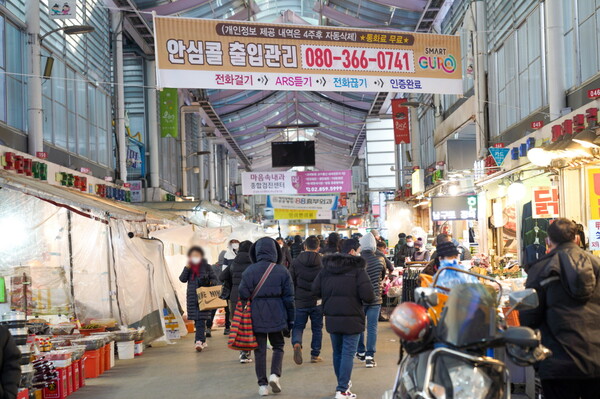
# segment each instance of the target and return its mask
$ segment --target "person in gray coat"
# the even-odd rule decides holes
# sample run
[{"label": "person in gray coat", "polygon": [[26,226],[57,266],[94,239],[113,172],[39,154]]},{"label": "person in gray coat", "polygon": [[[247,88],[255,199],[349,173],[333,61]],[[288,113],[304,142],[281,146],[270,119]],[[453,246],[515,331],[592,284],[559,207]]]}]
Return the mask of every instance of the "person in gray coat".
[{"label": "person in gray coat", "polygon": [[206,325],[208,320],[210,320],[212,312],[210,310],[206,311],[200,311],[198,301],[197,289],[201,287],[206,287],[213,286],[218,284],[218,280],[213,268],[209,265],[204,256],[204,252],[202,248],[198,246],[192,246],[188,252],[188,263],[184,268],[179,278],[182,283],[187,283],[187,293],[186,297],[187,303],[187,314],[188,320],[194,320],[196,329],[195,338],[195,347],[196,351],[200,352],[207,347],[206,340]]},{"label": "person in gray coat", "polygon": [[[376,240],[372,234],[367,234],[361,238],[360,243],[362,249],[361,256],[366,261],[366,270],[372,284],[373,291],[375,295],[374,301],[368,303],[364,303],[364,308],[367,322],[366,333],[361,334],[358,346],[358,355],[359,360],[364,361],[367,368],[372,368],[376,366],[374,358],[376,350],[378,323],[382,302],[382,291],[381,287],[383,279],[386,274],[386,266],[384,256],[378,255],[376,249]],[[365,343],[365,334],[366,336],[366,346]]]}]

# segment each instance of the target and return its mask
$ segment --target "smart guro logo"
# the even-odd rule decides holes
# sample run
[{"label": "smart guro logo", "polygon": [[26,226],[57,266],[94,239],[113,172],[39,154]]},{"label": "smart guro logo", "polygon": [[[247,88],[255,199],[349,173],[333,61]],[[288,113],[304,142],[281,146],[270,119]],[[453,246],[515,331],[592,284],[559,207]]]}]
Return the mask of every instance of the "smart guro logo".
[{"label": "smart guro logo", "polygon": [[457,66],[457,62],[455,57],[451,54],[447,54],[445,48],[426,48],[425,55],[420,57],[418,61],[419,65],[422,69],[438,70],[442,70],[446,73],[451,73],[455,72]]}]

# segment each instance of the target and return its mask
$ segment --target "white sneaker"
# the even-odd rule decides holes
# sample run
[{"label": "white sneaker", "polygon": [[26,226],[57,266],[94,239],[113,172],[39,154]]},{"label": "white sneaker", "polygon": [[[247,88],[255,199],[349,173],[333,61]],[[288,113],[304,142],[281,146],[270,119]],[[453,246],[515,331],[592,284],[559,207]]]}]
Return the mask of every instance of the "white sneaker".
[{"label": "white sneaker", "polygon": [[269,394],[268,386],[260,386],[259,389],[259,396],[268,396]]},{"label": "white sneaker", "polygon": [[349,390],[345,392],[337,391],[334,399],[353,399],[357,398],[357,395],[352,393]]},{"label": "white sneaker", "polygon": [[374,359],[374,358],[370,356],[366,356],[366,358],[365,362],[366,368],[373,368],[377,366],[377,364]]},{"label": "white sneaker", "polygon": [[272,373],[269,379],[269,385],[270,385],[273,392],[274,393],[280,393],[282,389],[279,381],[279,377],[277,375],[273,374]]},{"label": "white sneaker", "polygon": [[205,343],[202,343],[203,349],[206,349],[208,346],[207,342],[203,342]]},{"label": "white sneaker", "polygon": [[204,348],[204,344],[200,341],[196,341],[195,346],[195,350],[199,352],[201,352]]}]

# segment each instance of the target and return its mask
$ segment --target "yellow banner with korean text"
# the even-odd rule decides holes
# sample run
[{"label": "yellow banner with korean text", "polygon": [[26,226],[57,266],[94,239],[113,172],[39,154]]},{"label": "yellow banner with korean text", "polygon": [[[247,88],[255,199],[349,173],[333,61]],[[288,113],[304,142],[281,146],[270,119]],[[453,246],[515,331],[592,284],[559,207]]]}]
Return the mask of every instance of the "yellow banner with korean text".
[{"label": "yellow banner with korean text", "polygon": [[600,220],[600,168],[588,168],[587,173],[589,198],[590,214],[590,219],[595,220]]},{"label": "yellow banner with korean text", "polygon": [[189,88],[196,82],[198,88],[231,89],[321,91],[404,92],[450,94],[463,94],[460,37],[456,36],[394,31],[317,26],[268,24],[252,22],[168,17],[154,17],[157,82],[160,87]]},{"label": "yellow banner with korean text", "polygon": [[274,208],[274,220],[304,220],[308,219],[312,220],[317,218],[318,210],[289,209],[282,209]]}]

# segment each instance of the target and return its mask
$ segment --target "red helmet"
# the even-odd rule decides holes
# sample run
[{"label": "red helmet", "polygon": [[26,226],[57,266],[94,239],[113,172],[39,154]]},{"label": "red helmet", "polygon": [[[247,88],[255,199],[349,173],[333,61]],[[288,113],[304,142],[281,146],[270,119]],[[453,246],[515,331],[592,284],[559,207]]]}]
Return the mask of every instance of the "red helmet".
[{"label": "red helmet", "polygon": [[403,302],[396,307],[390,318],[392,328],[396,334],[404,340],[409,341],[417,341],[422,339],[429,330],[431,325],[431,320],[425,307],[412,302]]}]

